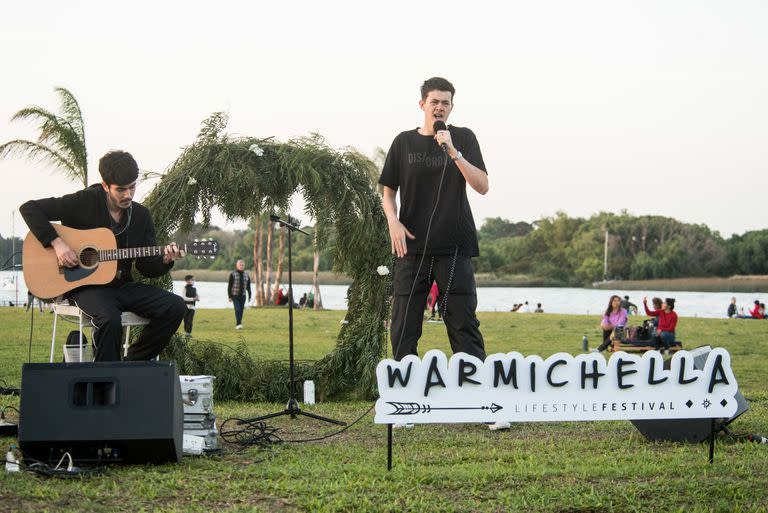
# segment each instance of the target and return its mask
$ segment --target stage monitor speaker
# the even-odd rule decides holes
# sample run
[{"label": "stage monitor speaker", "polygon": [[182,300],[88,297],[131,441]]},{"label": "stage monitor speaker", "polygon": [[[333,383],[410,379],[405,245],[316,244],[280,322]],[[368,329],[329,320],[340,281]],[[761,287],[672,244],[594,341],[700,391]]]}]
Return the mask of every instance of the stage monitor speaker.
[{"label": "stage monitor speaker", "polygon": [[[657,441],[698,442],[706,440],[711,432],[711,419],[665,419],[663,420],[633,420],[632,423],[648,440]],[[742,394],[738,390],[734,397],[737,402],[737,412],[730,418],[723,418],[715,419],[715,429],[718,431],[749,409],[749,404]],[[694,358],[694,369],[703,369],[708,354],[713,349],[707,345],[698,347],[690,351]],[[664,369],[669,369],[671,360],[665,360]]]},{"label": "stage monitor speaker", "polygon": [[66,451],[78,462],[121,463],[153,463],[180,462],[182,454],[183,422],[183,409],[178,372],[174,361],[151,361],[147,362],[101,362],[87,363],[25,364],[22,370],[19,434],[19,444],[25,458],[56,463]]}]

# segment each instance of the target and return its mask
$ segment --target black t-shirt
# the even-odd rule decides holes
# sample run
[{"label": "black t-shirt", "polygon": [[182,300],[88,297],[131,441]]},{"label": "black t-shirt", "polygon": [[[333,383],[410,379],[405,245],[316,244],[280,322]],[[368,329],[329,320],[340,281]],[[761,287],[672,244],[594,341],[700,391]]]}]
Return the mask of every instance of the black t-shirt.
[{"label": "black t-shirt", "polygon": [[[386,158],[379,183],[400,192],[399,221],[415,236],[415,240],[407,239],[408,253],[421,254],[425,252],[424,244],[430,215],[434,209],[444,162],[448,162],[437,208],[431,227],[426,253],[432,255],[452,255],[457,247],[459,254],[472,257],[479,254],[475,225],[466,193],[466,181],[454,162],[446,154],[435,141],[433,137],[419,134],[418,129],[401,132],[394,140]],[[485,166],[477,139],[470,129],[448,125],[453,144],[471,164],[485,171]]]}]

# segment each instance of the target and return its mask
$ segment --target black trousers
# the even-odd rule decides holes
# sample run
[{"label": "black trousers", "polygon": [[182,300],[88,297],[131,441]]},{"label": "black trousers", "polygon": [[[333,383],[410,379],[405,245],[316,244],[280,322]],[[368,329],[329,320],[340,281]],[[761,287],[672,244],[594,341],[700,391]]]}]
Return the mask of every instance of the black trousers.
[{"label": "black trousers", "polygon": [[186,308],[183,319],[184,328],[185,334],[191,334],[193,325],[193,320],[195,313],[195,309]]},{"label": "black trousers", "polygon": [[[394,265],[392,322],[390,334],[394,358],[398,360],[410,354],[417,355],[417,345],[422,333],[423,314],[427,298],[432,282],[436,280],[441,294],[441,301],[438,307],[443,314],[443,318],[453,353],[463,352],[485,360],[484,340],[479,330],[480,323],[476,316],[477,300],[474,271],[469,257],[457,255],[437,256],[426,255],[417,276],[417,271],[422,255],[407,255],[402,258],[397,258]],[[447,296],[444,312],[442,299]],[[413,294],[408,302],[412,285]]]},{"label": "black trousers", "polygon": [[181,297],[159,288],[139,283],[128,282],[118,286],[87,286],[76,289],[68,295],[91,319],[95,327],[94,340],[96,346],[95,361],[121,361],[121,343],[123,339],[121,313],[128,311],[149,319],[150,323],[145,326],[139,338],[128,349],[127,360],[148,360],[157,356],[167,344],[173,334],[178,328],[187,309]]},{"label": "black trousers", "polygon": [[603,330],[603,339],[602,343],[597,349],[601,352],[608,348],[611,344],[611,339],[610,339],[613,332],[613,329],[609,330]]}]

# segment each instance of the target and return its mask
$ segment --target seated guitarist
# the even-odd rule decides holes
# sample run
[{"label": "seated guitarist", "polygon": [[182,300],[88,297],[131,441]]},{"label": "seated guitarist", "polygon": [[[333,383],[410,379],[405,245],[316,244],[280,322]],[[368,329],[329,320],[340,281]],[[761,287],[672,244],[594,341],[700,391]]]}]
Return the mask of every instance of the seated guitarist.
[{"label": "seated guitarist", "polygon": [[[112,150],[101,158],[98,166],[103,182],[61,197],[27,201],[19,210],[31,231],[44,247],[53,247],[60,266],[77,267],[78,261],[75,252],[54,230],[49,221],[61,221],[62,225],[77,229],[110,228],[114,234],[119,248],[126,248],[156,245],[154,228],[149,209],[133,201],[138,177],[138,164],[128,152]],[[150,320],[138,339],[128,350],[127,360],[148,360],[157,356],[167,344],[174,332],[178,329],[186,309],[182,297],[156,287],[134,282],[131,275],[131,267],[134,259],[119,260],[117,276],[108,285],[86,285],[70,291],[66,296],[90,317],[95,328],[94,336],[96,361],[116,361],[121,359],[121,346],[122,335],[121,314],[127,310]],[[142,275],[151,278],[159,277],[171,269],[175,260],[183,256],[174,242],[165,247],[163,256],[135,258],[136,267]]]}]

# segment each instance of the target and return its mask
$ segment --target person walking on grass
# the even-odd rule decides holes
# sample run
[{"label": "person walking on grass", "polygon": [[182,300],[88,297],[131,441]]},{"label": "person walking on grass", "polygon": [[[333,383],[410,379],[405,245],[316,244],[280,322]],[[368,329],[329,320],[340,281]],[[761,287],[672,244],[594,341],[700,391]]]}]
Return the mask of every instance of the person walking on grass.
[{"label": "person walking on grass", "polygon": [[194,285],[194,276],[190,274],[185,276],[185,282],[184,301],[187,309],[184,315],[184,319],[183,321],[185,334],[187,337],[191,337],[196,302],[200,300]]},{"label": "person walking on grass", "polygon": [[248,273],[244,271],[245,265],[243,260],[239,259],[236,263],[236,269],[230,275],[228,285],[228,295],[229,301],[233,303],[236,323],[235,329],[239,330],[242,329],[242,319],[246,301],[246,293],[249,303],[251,299],[251,281]]}]

